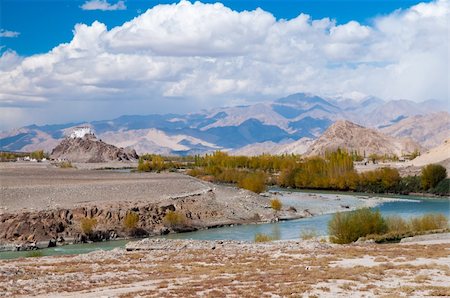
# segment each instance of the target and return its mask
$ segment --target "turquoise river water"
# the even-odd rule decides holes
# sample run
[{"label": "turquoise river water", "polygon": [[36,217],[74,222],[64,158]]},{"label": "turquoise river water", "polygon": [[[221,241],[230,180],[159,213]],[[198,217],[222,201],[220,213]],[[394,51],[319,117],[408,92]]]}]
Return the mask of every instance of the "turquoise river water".
[{"label": "turquoise river water", "polygon": [[[327,214],[318,216],[294,220],[263,224],[239,225],[197,231],[186,233],[166,235],[165,238],[176,239],[217,240],[243,240],[252,241],[256,233],[262,233],[270,235],[274,239],[280,240],[299,239],[303,231],[312,231],[317,235],[327,235],[327,226],[332,214]],[[390,202],[385,202],[376,207],[384,215],[398,215],[405,218],[431,213],[441,213],[450,218],[450,198],[431,198],[415,196],[391,196],[401,200]],[[53,255],[76,254],[85,253],[97,250],[110,250],[119,247],[124,247],[129,240],[119,240],[98,243],[86,244],[67,245],[62,247],[48,248],[39,251],[44,255]],[[28,256],[29,252],[0,252],[0,259],[8,259]],[[292,199],[288,202],[282,200],[283,204],[292,203]],[[339,193],[348,196],[352,193]]]}]

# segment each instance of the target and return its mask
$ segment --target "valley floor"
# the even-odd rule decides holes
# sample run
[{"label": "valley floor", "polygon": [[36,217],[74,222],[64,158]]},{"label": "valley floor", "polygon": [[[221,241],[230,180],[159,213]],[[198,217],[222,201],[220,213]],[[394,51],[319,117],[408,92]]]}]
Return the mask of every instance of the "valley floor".
[{"label": "valley floor", "polygon": [[366,243],[347,245],[334,245],[315,240],[301,241],[284,241],[260,243],[221,241],[164,240],[146,239],[129,247],[134,250],[117,249],[107,252],[99,251],[83,255],[18,259],[0,262],[0,296],[79,297],[223,297],[344,297],[355,296],[378,297],[450,296],[450,235],[446,234],[437,241],[414,242],[383,245]]},{"label": "valley floor", "polygon": [[[183,214],[186,218],[185,224],[196,229],[225,225],[268,222],[280,219],[292,219],[327,213],[374,206],[388,199],[366,198],[360,197],[349,200],[342,195],[298,194],[278,212],[270,208],[270,199],[278,195],[268,193],[263,196],[231,186],[217,185],[179,173],[136,173],[114,170],[93,170],[94,166],[102,168],[118,165],[102,164],[79,164],[77,168],[61,169],[49,163],[12,162],[0,164],[0,249],[3,245],[9,250],[18,245],[37,242],[39,247],[47,245],[49,240],[62,236],[66,240],[79,238],[81,234],[80,221],[87,216],[97,219],[97,230],[109,233],[113,231],[120,237],[127,236],[124,227],[124,216],[130,212],[139,213],[139,221],[137,228],[144,230],[149,235],[159,235],[168,231],[163,222],[167,210],[175,210]],[[289,199],[285,194],[282,199]]]}]

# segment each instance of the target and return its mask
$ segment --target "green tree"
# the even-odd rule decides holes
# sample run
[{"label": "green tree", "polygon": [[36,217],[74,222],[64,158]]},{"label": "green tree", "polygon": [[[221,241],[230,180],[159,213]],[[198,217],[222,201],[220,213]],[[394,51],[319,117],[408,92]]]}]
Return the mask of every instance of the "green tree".
[{"label": "green tree", "polygon": [[427,190],[431,188],[436,187],[439,183],[441,181],[447,177],[447,173],[446,169],[442,165],[434,164],[429,164],[422,169],[421,181],[421,185],[424,190]]}]

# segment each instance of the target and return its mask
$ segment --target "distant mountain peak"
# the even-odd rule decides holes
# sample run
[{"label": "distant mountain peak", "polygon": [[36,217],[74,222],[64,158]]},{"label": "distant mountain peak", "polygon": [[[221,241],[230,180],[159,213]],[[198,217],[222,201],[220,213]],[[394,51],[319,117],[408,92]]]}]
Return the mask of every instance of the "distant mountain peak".
[{"label": "distant mountain peak", "polygon": [[[407,120],[419,115],[448,110],[448,103],[431,100],[421,103],[405,100],[400,100],[387,102],[375,97],[352,94],[347,98],[343,95],[339,98],[326,98],[308,93],[297,93],[269,102],[258,103],[242,106],[216,108],[187,114],[164,114],[126,115],[107,120],[49,125],[35,125],[0,133],[0,150],[17,151],[32,151],[42,149],[49,152],[66,136],[79,126],[87,126],[94,130],[96,135],[110,144],[126,148],[131,147],[142,153],[175,154],[179,155],[204,153],[219,149],[224,150],[234,150],[253,144],[265,143],[257,148],[276,148],[284,140],[296,141],[304,137],[315,139],[324,133],[327,128],[338,120],[344,119],[351,122],[338,122],[333,125],[332,130],[338,125],[350,130],[357,124],[365,127],[380,128],[391,136],[411,137],[428,147],[441,141],[441,136],[447,132],[445,122],[440,121],[442,117],[420,118],[417,122]],[[299,147],[304,148],[302,143],[295,151],[300,152]],[[353,98],[360,96],[360,101]],[[277,143],[273,147],[270,142]]]},{"label": "distant mountain peak", "polygon": [[315,155],[323,155],[327,152],[334,151],[340,148],[351,152],[355,151],[362,155],[378,154],[379,155],[395,155],[400,156],[418,150],[422,149],[420,145],[409,139],[399,139],[388,136],[374,129],[367,128],[346,120],[338,120],[333,124],[311,145],[306,154],[310,156]]}]

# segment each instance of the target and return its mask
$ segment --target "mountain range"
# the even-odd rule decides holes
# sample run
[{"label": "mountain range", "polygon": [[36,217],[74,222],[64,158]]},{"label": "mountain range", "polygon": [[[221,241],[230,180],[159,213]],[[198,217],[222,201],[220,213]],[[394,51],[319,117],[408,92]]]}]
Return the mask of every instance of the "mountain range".
[{"label": "mountain range", "polygon": [[409,137],[424,147],[429,148],[442,142],[441,137],[450,135],[450,119],[448,103],[434,100],[430,100],[419,103],[407,100],[384,101],[373,96],[358,100],[343,98],[326,98],[304,93],[298,93],[272,101],[242,106],[218,108],[189,114],[171,114],[129,115],[109,120],[48,125],[32,125],[0,133],[0,150],[11,151],[30,151],[41,149],[50,152],[74,127],[82,125],[92,127],[99,139],[119,147],[135,149],[139,154],[144,153],[172,154],[176,155],[199,154],[215,150],[221,150],[251,155],[268,149],[272,152],[287,153],[304,153],[311,143],[320,136],[337,120],[347,120],[363,126],[379,130],[394,137]]}]

